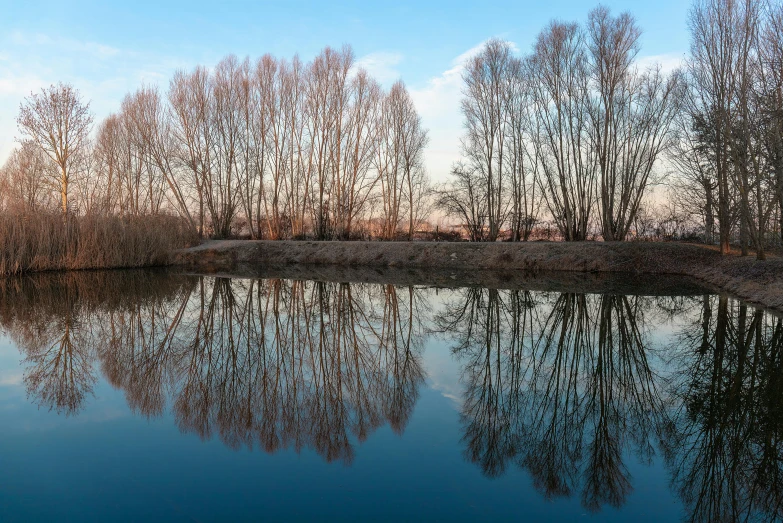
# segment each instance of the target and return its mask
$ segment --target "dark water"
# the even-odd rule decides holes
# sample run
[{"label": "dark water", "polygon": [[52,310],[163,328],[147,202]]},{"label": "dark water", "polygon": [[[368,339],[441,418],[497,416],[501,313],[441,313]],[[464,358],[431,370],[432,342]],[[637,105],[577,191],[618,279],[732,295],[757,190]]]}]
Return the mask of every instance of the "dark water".
[{"label": "dark water", "polygon": [[150,272],[117,272],[38,276],[0,281],[0,521],[304,520],[773,521],[783,516],[783,324],[780,318],[727,297],[676,285],[638,285],[631,294],[617,294],[617,280],[578,286],[580,293],[552,282],[529,282],[520,289],[444,288],[418,285],[270,279],[213,278]]}]

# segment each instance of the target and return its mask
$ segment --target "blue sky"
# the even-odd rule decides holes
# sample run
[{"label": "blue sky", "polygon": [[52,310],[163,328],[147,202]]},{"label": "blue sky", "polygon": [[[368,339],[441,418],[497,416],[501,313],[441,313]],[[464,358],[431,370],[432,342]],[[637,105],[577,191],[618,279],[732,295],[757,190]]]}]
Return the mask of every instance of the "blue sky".
[{"label": "blue sky", "polygon": [[[74,84],[91,103],[97,121],[117,108],[124,94],[147,82],[165,88],[174,70],[202,64],[211,66],[228,53],[255,58],[267,52],[285,58],[297,53],[307,61],[327,45],[352,44],[357,60],[386,85],[402,77],[410,89],[432,138],[426,161],[435,180],[443,180],[458,152],[461,121],[459,110],[461,61],[491,36],[511,40],[523,52],[528,50],[537,33],[552,19],[584,21],[588,11],[598,3],[569,0],[494,2],[453,2],[400,1],[379,3],[365,2],[223,2],[181,1],[71,2],[0,0],[0,161],[4,161],[14,144],[15,118],[20,101],[32,91],[60,80]],[[661,0],[654,2],[617,1],[602,2],[615,12],[632,11],[643,30],[641,61],[661,61],[666,69],[675,66],[689,48],[686,21],[689,0]]]}]

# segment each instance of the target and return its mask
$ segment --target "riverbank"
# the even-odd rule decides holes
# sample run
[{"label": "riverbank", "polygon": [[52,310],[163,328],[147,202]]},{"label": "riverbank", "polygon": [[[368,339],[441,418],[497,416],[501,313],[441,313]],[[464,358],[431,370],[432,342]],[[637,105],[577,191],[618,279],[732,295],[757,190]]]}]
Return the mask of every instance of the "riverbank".
[{"label": "riverbank", "polygon": [[209,241],[194,248],[176,251],[173,263],[189,270],[203,272],[232,272],[254,268],[285,267],[297,265],[409,269],[426,269],[430,273],[441,271],[443,279],[460,275],[471,277],[478,270],[493,271],[497,274],[526,272],[533,273],[560,271],[579,273],[628,273],[638,275],[674,275],[691,277],[714,289],[728,292],[744,300],[783,312],[783,259],[777,258],[761,261],[736,255],[722,257],[715,249],[695,244],[639,242],[587,242],[573,243],[551,242],[503,243],[385,242],[252,241],[240,240]]}]

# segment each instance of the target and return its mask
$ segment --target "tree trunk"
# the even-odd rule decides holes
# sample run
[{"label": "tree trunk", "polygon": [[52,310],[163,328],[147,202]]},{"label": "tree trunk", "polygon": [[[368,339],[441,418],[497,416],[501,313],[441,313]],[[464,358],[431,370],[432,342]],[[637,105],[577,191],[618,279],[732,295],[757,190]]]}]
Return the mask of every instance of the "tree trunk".
[{"label": "tree trunk", "polygon": [[705,241],[710,244],[714,244],[714,228],[715,224],[713,194],[713,189],[710,180],[706,180],[704,184],[706,200],[705,207]]},{"label": "tree trunk", "polygon": [[62,210],[63,214],[67,216],[68,212],[68,189],[69,182],[66,169],[65,167],[61,167],[61,200]]}]

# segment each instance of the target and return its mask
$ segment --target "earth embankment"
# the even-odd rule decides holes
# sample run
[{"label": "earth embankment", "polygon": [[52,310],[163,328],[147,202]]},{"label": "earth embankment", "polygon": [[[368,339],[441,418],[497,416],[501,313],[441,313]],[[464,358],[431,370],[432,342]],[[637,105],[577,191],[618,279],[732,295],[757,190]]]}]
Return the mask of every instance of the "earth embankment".
[{"label": "earth embankment", "polygon": [[243,267],[276,268],[304,265],[312,266],[417,269],[430,273],[441,271],[467,277],[476,272],[486,270],[501,274],[564,271],[575,273],[625,273],[637,275],[675,275],[691,277],[711,287],[778,311],[783,311],[783,260],[777,257],[762,261],[736,255],[722,256],[714,249],[695,244],[639,242],[588,242],[570,243],[548,242],[494,243],[266,241],[225,240],[207,242],[199,246],[177,252],[174,259],[176,264],[190,270],[202,272],[231,272]]}]

